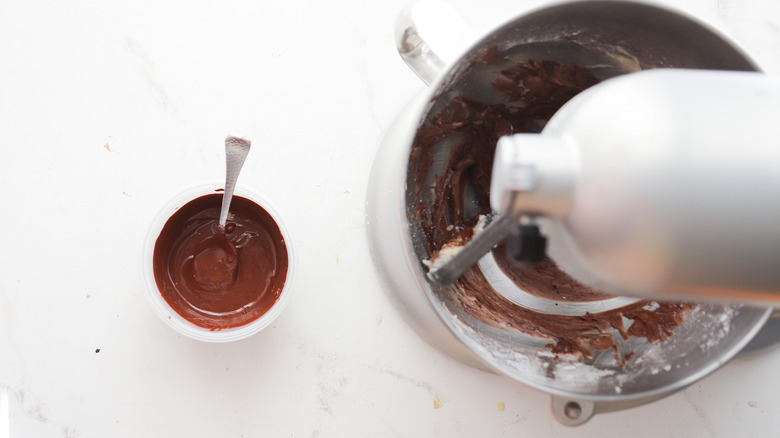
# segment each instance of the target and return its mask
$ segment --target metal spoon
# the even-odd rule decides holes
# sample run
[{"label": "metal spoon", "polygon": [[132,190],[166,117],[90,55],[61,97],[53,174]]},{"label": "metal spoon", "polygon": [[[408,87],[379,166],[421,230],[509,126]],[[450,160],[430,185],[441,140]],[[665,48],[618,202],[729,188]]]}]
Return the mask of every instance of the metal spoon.
[{"label": "metal spoon", "polygon": [[197,281],[207,290],[219,290],[231,283],[237,268],[238,260],[238,253],[234,243],[226,237],[225,229],[230,205],[240,171],[249,152],[251,143],[246,139],[229,135],[225,140],[226,162],[226,179],[217,231],[215,235],[206,238],[199,243],[195,251],[193,262],[193,270]]},{"label": "metal spoon", "polygon": [[225,141],[226,163],[226,179],[219,221],[220,230],[224,231],[230,206],[238,177],[244,162],[250,150],[251,142],[247,139],[234,136],[228,136]]}]

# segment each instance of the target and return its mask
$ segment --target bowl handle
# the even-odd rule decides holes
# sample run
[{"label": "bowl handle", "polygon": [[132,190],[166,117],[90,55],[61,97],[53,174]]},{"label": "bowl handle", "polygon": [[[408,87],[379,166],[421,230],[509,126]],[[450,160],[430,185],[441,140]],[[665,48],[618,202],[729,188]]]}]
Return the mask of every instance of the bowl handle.
[{"label": "bowl handle", "polygon": [[422,0],[403,7],[396,20],[395,27],[395,38],[397,50],[402,58],[415,74],[430,86],[444,70],[445,66],[453,61],[477,40],[478,34],[452,6],[442,0]]}]

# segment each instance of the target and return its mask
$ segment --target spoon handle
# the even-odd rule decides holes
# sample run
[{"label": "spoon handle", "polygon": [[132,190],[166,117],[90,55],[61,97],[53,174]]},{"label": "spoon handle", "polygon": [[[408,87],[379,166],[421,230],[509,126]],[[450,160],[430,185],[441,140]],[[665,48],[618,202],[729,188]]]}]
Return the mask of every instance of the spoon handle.
[{"label": "spoon handle", "polygon": [[240,171],[249,152],[251,143],[248,139],[232,136],[228,136],[225,141],[226,163],[226,179],[221,209],[219,221],[220,228],[224,229],[227,219],[229,208]]}]

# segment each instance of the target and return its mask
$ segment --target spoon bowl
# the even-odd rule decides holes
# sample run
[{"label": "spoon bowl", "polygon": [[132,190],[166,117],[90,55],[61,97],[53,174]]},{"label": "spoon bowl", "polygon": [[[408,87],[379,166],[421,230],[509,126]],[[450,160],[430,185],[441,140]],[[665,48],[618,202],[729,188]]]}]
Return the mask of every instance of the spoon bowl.
[{"label": "spoon bowl", "polygon": [[197,247],[193,259],[193,272],[195,279],[201,287],[209,291],[216,291],[223,290],[233,282],[236,276],[238,265],[238,251],[235,244],[229,239],[224,231],[220,230],[216,235],[203,239]]}]

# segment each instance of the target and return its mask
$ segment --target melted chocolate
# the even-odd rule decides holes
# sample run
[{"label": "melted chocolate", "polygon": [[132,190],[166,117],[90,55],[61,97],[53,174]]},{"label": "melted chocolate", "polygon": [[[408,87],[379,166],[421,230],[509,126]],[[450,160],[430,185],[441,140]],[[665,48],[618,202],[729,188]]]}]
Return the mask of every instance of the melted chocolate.
[{"label": "melted chocolate", "polygon": [[259,318],[269,310],[279,297],[285,283],[288,264],[287,247],[278,225],[264,209],[246,198],[234,196],[231,206],[231,219],[223,232],[219,230],[218,221],[222,198],[222,194],[211,194],[194,199],[182,207],[167,221],[155,243],[153,260],[155,279],[162,296],[177,313],[194,324],[214,331],[244,325]]},{"label": "melted chocolate", "polygon": [[[185,276],[194,278],[200,287],[209,291],[227,290],[231,284],[235,282],[238,265],[238,257],[236,245],[227,237],[226,232],[219,230],[217,234],[202,241],[197,246],[191,263],[185,263]],[[233,225],[228,232],[235,230]]]},{"label": "melted chocolate", "polygon": [[[416,170],[408,185],[409,219],[419,226],[430,259],[434,259],[444,246],[468,238],[480,215],[490,214],[489,193],[492,164],[496,143],[501,136],[524,132],[540,132],[546,123],[561,106],[581,91],[599,82],[594,74],[579,65],[533,59],[516,62],[492,49],[476,59],[457,81],[476,82],[472,77],[491,77],[485,70],[492,73],[491,89],[500,95],[499,102],[483,102],[474,97],[449,91],[451,97],[442,105],[433,107],[417,132],[410,158],[410,167]],[[641,337],[650,342],[666,340],[694,305],[683,303],[654,303],[643,301],[621,308],[596,314],[573,316],[540,313],[517,305],[495,292],[478,267],[474,266],[450,288],[463,311],[494,327],[514,329],[551,339],[550,349],[555,353],[573,354],[585,359],[594,358],[595,352],[614,349],[619,362],[623,363],[629,357],[619,357],[614,332],[623,338]],[[497,262],[506,275],[521,289],[532,294],[559,301],[593,301],[611,297],[582,285],[565,273],[549,258],[535,267],[522,269],[510,264],[500,247],[493,252]]]}]

